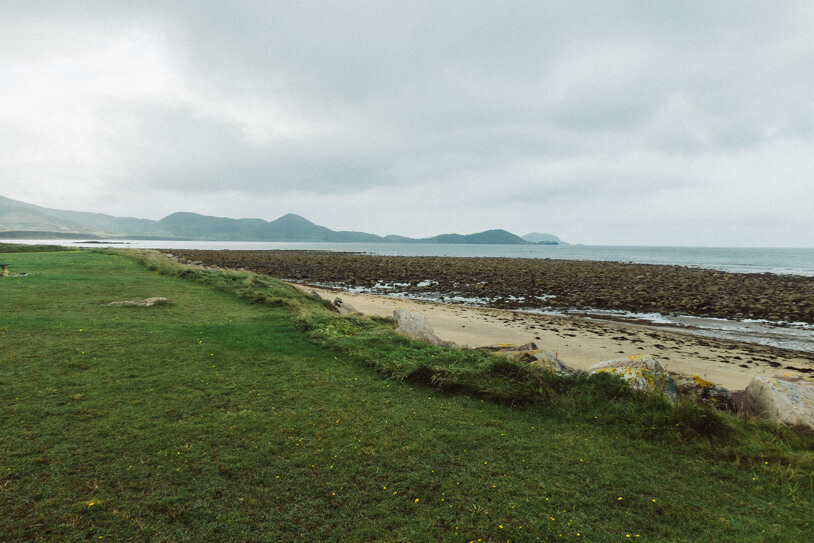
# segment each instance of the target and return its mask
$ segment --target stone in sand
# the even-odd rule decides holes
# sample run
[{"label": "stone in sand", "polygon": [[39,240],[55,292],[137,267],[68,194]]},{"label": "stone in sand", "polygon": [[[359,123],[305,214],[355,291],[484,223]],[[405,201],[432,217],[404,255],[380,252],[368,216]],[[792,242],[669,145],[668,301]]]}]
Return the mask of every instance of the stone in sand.
[{"label": "stone in sand", "polygon": [[756,413],[774,422],[792,427],[814,430],[814,383],[777,377],[755,376],[746,389],[746,393],[751,409]]},{"label": "stone in sand", "polygon": [[425,341],[434,345],[447,346],[451,346],[451,342],[446,342],[437,337],[432,327],[423,314],[405,309],[395,309],[393,314],[398,326],[396,331],[414,340]]}]

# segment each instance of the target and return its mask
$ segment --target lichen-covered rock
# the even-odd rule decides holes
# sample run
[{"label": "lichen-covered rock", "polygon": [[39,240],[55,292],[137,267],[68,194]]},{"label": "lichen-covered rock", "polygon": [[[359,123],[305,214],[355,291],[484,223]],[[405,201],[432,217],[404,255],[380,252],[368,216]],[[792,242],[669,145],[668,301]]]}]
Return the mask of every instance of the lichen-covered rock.
[{"label": "lichen-covered rock", "polygon": [[745,390],[750,407],[754,412],[774,422],[792,427],[814,430],[814,383],[777,377],[755,376]]},{"label": "lichen-covered rock", "polygon": [[514,345],[508,344],[483,347],[479,350],[485,350],[500,355],[541,367],[558,375],[570,375],[576,372],[564,363],[553,353],[540,350],[535,343],[531,342],[523,345]]},{"label": "lichen-covered rock", "polygon": [[422,341],[428,342],[434,345],[445,346],[451,346],[452,342],[446,342],[437,337],[432,327],[423,314],[405,309],[395,309],[393,314],[398,326],[396,331],[412,339]]},{"label": "lichen-covered rock", "polygon": [[620,358],[600,362],[587,369],[588,373],[596,373],[598,370],[612,368],[636,368],[661,373],[667,373],[664,369],[654,357],[642,355],[634,355],[626,357]]},{"label": "lichen-covered rock", "polygon": [[542,351],[534,355],[534,360],[529,363],[539,366],[558,375],[564,376],[573,374],[577,371],[568,366],[553,353],[546,351]]},{"label": "lichen-covered rock", "polygon": [[723,386],[715,384],[696,375],[685,373],[670,373],[675,383],[677,393],[680,399],[690,400],[708,405],[717,409],[733,412],[736,410],[731,392]]},{"label": "lichen-covered rock", "polygon": [[486,351],[497,355],[504,356],[517,360],[525,362],[534,362],[536,359],[536,355],[540,352],[536,344],[532,342],[523,345],[501,344],[490,346],[479,347],[478,350]]},{"label": "lichen-covered rock", "polygon": [[657,392],[663,394],[672,401],[676,401],[678,397],[674,380],[653,357],[641,355],[635,355],[627,357],[605,361],[592,366],[587,370],[589,374],[608,373],[621,377],[631,389],[639,391]]}]

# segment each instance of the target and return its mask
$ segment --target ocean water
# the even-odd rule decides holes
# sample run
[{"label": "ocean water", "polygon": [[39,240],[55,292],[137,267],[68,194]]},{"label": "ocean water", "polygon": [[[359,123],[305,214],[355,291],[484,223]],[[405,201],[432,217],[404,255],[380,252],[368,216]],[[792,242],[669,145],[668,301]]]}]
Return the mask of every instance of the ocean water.
[{"label": "ocean water", "polygon": [[378,255],[403,256],[499,257],[605,261],[684,266],[719,270],[740,273],[767,273],[814,276],[814,248],[732,248],[686,247],[608,246],[483,245],[438,244],[334,243],[312,242],[242,242],[137,240],[113,243],[90,243],[67,240],[7,240],[11,243],[43,243],[56,245],[82,247],[124,247],[162,249],[261,250],[310,250],[366,253]]}]

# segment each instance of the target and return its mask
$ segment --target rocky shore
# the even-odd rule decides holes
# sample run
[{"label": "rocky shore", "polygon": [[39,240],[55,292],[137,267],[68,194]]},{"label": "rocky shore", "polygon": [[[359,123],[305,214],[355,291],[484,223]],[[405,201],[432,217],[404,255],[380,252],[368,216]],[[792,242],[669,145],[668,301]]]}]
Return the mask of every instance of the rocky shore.
[{"label": "rocky shore", "polygon": [[225,251],[173,250],[177,257],[207,265],[228,268],[242,268],[290,281],[329,285],[346,289],[362,288],[371,293],[394,294],[470,303],[500,309],[594,309],[684,315],[729,319],[760,319],[777,322],[801,322],[814,324],[814,277],[762,274],[740,274],[686,267],[607,262],[540,259],[426,257],[385,256],[317,251]]}]

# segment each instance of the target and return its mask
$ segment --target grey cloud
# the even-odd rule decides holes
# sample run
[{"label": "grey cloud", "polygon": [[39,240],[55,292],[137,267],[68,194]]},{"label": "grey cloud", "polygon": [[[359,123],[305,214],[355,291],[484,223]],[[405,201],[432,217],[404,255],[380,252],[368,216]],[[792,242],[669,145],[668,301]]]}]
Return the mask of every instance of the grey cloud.
[{"label": "grey cloud", "polygon": [[94,137],[99,153],[122,172],[106,181],[113,192],[122,179],[150,191],[171,186],[178,194],[227,190],[268,197],[292,192],[343,197],[378,188],[407,191],[416,186],[460,187],[499,184],[503,189],[487,203],[511,208],[530,199],[602,203],[637,196],[656,198],[680,185],[720,182],[700,171],[714,163],[791,140],[814,147],[814,45],[808,37],[814,10],[808,2],[514,2],[204,2],[191,0],[127,2],[110,1],[18,3],[6,12],[7,18],[46,31],[63,25],[115,36],[143,27],[161,37],[180,90],[161,96],[98,100],[88,106],[107,128]]},{"label": "grey cloud", "polygon": [[[642,123],[657,109],[665,94],[675,89],[713,101],[700,113],[739,116],[732,93],[750,95],[755,78],[749,61],[734,61],[719,57],[738,58],[733,48],[750,46],[745,40],[760,36],[747,36],[732,43],[730,25],[744,25],[754,34],[775,11],[755,4],[744,10],[741,3],[685,3],[667,6],[644,3],[606,3],[604,8],[579,10],[559,8],[543,3],[521,3],[517,9],[502,3],[482,3],[474,7],[467,3],[329,3],[318,8],[302,3],[260,3],[237,9],[221,2],[204,6],[196,3],[175,3],[168,9],[174,26],[184,22],[179,32],[195,76],[224,93],[240,91],[277,93],[289,106],[326,119],[350,111],[352,115],[381,121],[382,128],[451,130],[453,135],[458,126],[479,123],[487,114],[534,116],[571,129],[604,131],[611,127],[628,128]],[[660,74],[653,65],[621,81],[585,80],[586,88],[575,88],[565,103],[547,100],[549,71],[572,47],[594,48],[597,55],[618,46],[618,35],[628,31],[644,55],[654,56],[652,63],[663,63]],[[624,71],[624,66],[608,66],[608,74]],[[708,54],[718,58],[709,68],[704,65]],[[563,78],[573,74],[566,67]],[[623,51],[635,57],[637,50]]]},{"label": "grey cloud", "polygon": [[[131,152],[120,160],[128,160],[132,181],[156,188],[171,186],[180,193],[229,189],[270,194],[279,191],[300,189],[341,193],[357,189],[359,184],[376,182],[375,172],[383,167],[374,156],[351,151],[342,144],[316,141],[296,142],[284,141],[270,145],[256,145],[248,142],[240,127],[227,121],[201,117],[189,109],[152,104],[139,109],[137,126],[116,134],[116,141],[109,146]],[[360,179],[359,183],[336,184],[337,179],[348,180]]]}]

